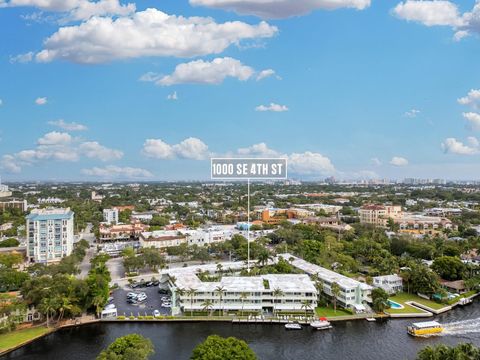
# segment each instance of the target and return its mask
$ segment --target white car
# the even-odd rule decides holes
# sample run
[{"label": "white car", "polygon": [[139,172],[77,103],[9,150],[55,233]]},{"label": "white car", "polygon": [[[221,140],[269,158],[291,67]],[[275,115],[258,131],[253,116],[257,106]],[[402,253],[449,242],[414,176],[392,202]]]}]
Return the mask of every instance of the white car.
[{"label": "white car", "polygon": [[159,310],[154,310],[153,312],[153,316],[156,317],[160,316],[161,314]]},{"label": "white car", "polygon": [[143,293],[141,293],[141,295],[140,293],[136,299],[138,302],[142,302],[146,300],[147,300],[147,295]]},{"label": "white car", "polygon": [[162,303],[163,302],[167,302],[170,301],[170,297],[165,296],[161,298]]},{"label": "white car", "polygon": [[166,308],[171,308],[172,304],[171,306],[171,303],[163,303],[162,306]]},{"label": "white car", "polygon": [[111,310],[116,308],[115,304],[109,304],[105,306],[105,310]]}]

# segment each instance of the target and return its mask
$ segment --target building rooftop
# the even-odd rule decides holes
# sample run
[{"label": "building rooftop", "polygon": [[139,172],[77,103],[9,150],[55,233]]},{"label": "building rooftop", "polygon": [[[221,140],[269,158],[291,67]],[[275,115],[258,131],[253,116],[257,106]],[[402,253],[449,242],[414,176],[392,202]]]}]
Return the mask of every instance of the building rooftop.
[{"label": "building rooftop", "polygon": [[58,220],[67,220],[71,218],[75,213],[69,209],[71,208],[48,208],[46,209],[33,209],[29,215],[26,216],[27,220],[32,221]]},{"label": "building rooftop", "polygon": [[301,270],[310,275],[318,275],[324,280],[326,280],[332,283],[335,282],[342,288],[356,288],[360,286],[362,290],[369,290],[373,289],[370,285],[363,283],[340,274],[333,271],[308,262],[304,260],[287,253],[277,255],[280,256],[287,260],[292,259],[291,264]]}]

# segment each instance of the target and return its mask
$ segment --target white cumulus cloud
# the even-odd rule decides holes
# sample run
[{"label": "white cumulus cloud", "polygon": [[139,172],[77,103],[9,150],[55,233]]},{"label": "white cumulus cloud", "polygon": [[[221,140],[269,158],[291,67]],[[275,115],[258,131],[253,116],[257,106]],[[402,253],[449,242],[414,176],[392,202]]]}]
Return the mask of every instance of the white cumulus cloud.
[{"label": "white cumulus cloud", "polygon": [[35,104],[40,106],[43,105],[47,104],[48,100],[47,97],[40,97],[35,100]]},{"label": "white cumulus cloud", "polygon": [[335,173],[335,168],[329,158],[319,153],[318,153],[308,151],[303,153],[292,153],[288,158],[288,163],[289,171],[295,174],[324,176],[327,175],[331,175]]},{"label": "white cumulus cloud", "polygon": [[262,18],[273,19],[277,19],[303,15],[307,14],[315,10],[332,10],[342,8],[350,8],[362,10],[370,6],[371,0],[279,0],[275,1],[269,0],[190,0],[190,4],[197,6],[201,6],[226,10],[235,12],[242,15],[254,15]]},{"label": "white cumulus cloud", "polygon": [[397,156],[395,156],[390,160],[390,164],[394,166],[400,167],[402,166],[406,166],[410,163],[409,162],[406,158]]},{"label": "white cumulus cloud", "polygon": [[409,118],[413,118],[417,117],[418,114],[420,114],[420,110],[416,109],[412,109],[410,110],[405,112],[404,115],[405,117]]},{"label": "white cumulus cloud", "polygon": [[158,159],[172,159],[179,158],[197,160],[204,160],[210,155],[208,147],[204,142],[197,138],[190,137],[177,144],[171,145],[160,139],[147,139],[144,144],[142,152],[147,157]]},{"label": "white cumulus cloud", "polygon": [[176,91],[174,91],[174,92],[170,94],[167,96],[167,100],[178,100],[178,95]]},{"label": "white cumulus cloud", "polygon": [[65,13],[63,21],[72,21],[88,19],[93,16],[125,16],[134,12],[136,7],[135,4],[131,3],[123,5],[117,0],[101,0],[97,1],[83,0],[9,0],[0,0],[0,7],[33,7],[43,11]]},{"label": "white cumulus cloud", "polygon": [[58,132],[54,131],[44,135],[43,137],[39,138],[37,142],[39,146],[40,145],[62,145],[69,144],[72,140],[72,138],[70,134],[63,132]]},{"label": "white cumulus cloud", "polygon": [[405,20],[417,22],[429,27],[434,26],[446,26],[451,27],[454,32],[454,40],[458,41],[473,33],[480,33],[480,2],[476,1],[472,10],[467,12],[461,13],[456,3],[446,0],[407,0],[400,3],[393,9],[393,13],[398,17]]},{"label": "white cumulus cloud", "polygon": [[49,121],[48,124],[54,126],[55,126],[67,131],[85,131],[89,129],[84,125],[75,122],[71,122],[69,123],[65,121],[62,119],[54,121]]},{"label": "white cumulus cloud", "polygon": [[243,156],[264,157],[268,158],[269,157],[283,157],[280,153],[275,150],[271,149],[267,146],[267,144],[262,142],[262,143],[255,144],[249,147],[245,148],[241,148],[237,150],[238,154],[239,155]]},{"label": "white cumulus cloud", "polygon": [[123,152],[119,150],[111,149],[104,146],[95,141],[83,142],[85,143],[80,144],[79,149],[81,154],[89,158],[95,158],[104,161],[117,160],[123,158]]},{"label": "white cumulus cloud", "polygon": [[461,155],[474,155],[479,153],[478,142],[477,138],[471,137],[468,138],[469,146],[454,138],[447,138],[441,145],[442,150],[446,153]]},{"label": "white cumulus cloud", "polygon": [[271,103],[268,105],[260,105],[255,108],[255,111],[264,112],[270,111],[273,112],[284,112],[289,111],[289,108],[285,105],[280,105],[275,103]]},{"label": "white cumulus cloud", "polygon": [[15,55],[16,56],[10,56],[10,63],[27,63],[32,61],[34,54],[33,52],[27,52],[27,53]]},{"label": "white cumulus cloud", "polygon": [[475,108],[479,105],[480,105],[480,89],[471,89],[465,97],[462,97],[457,100],[459,104],[464,105],[471,106]]},{"label": "white cumulus cloud", "polygon": [[475,112],[466,112],[468,113],[463,113],[463,117],[467,120],[469,127],[473,130],[480,130],[480,114]]},{"label": "white cumulus cloud", "polygon": [[82,174],[93,177],[98,177],[108,179],[139,179],[150,178],[154,175],[149,171],[145,169],[140,168],[126,167],[122,167],[110,165],[102,168],[100,167],[95,167],[88,169],[83,169]]},{"label": "white cumulus cloud", "polygon": [[127,17],[112,18],[108,17],[93,17],[78,25],[63,27],[44,41],[44,49],[35,55],[38,62],[48,62],[56,60],[66,60],[79,63],[102,63],[122,59],[129,59],[143,57],[191,57],[221,53],[231,45],[236,44],[245,39],[256,39],[273,37],[277,32],[277,28],[263,21],[256,25],[252,25],[238,21],[234,21],[223,23],[216,23],[212,18],[200,17],[193,17],[187,18],[180,16],[170,15],[156,9],[150,8]]},{"label": "white cumulus cloud", "polygon": [[162,77],[156,81],[156,84],[164,86],[168,86],[180,84],[220,84],[228,77],[235,78],[241,81],[246,81],[256,72],[251,67],[244,65],[238,60],[227,57],[222,58],[216,58],[210,62],[202,60],[197,60],[190,62],[177,65],[173,73],[169,75]]}]

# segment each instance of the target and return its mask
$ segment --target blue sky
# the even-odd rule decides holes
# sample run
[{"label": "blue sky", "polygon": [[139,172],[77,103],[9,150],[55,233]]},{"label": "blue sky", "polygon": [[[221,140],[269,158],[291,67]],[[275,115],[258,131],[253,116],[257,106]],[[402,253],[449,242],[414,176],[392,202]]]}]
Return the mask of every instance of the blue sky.
[{"label": "blue sky", "polygon": [[[478,70],[480,7],[475,1],[457,1],[279,0],[276,6],[262,5],[262,0],[239,0],[233,6],[231,0],[189,0],[130,1],[102,0],[96,3],[88,0],[0,0],[0,28],[3,38],[0,44],[0,173],[5,180],[188,180],[209,178],[209,156],[280,156],[289,158],[291,175],[297,178],[320,179],[332,175],[339,178],[406,177],[476,179],[480,177],[478,134],[480,123],[480,74]],[[334,2],[338,8],[328,10]]]}]

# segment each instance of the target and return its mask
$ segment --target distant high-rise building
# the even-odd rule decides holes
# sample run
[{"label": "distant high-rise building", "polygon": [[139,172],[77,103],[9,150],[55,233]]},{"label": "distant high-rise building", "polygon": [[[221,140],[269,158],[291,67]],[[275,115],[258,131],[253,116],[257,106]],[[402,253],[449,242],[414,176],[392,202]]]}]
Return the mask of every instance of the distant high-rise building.
[{"label": "distant high-rise building", "polygon": [[118,224],[119,217],[119,213],[118,209],[114,208],[112,209],[104,209],[103,212],[103,216],[104,222],[105,222],[110,225],[111,224]]},{"label": "distant high-rise building", "polygon": [[9,187],[6,185],[2,185],[1,181],[1,177],[0,180],[0,198],[5,197],[9,197],[13,194],[11,193],[13,192],[9,191]]},{"label": "distant high-rise building", "polygon": [[58,262],[64,257],[70,255],[73,249],[74,235],[74,212],[69,209],[71,208],[61,209],[47,208],[49,209],[34,209],[30,214],[26,216],[27,236],[27,255],[30,261],[41,263]]}]

